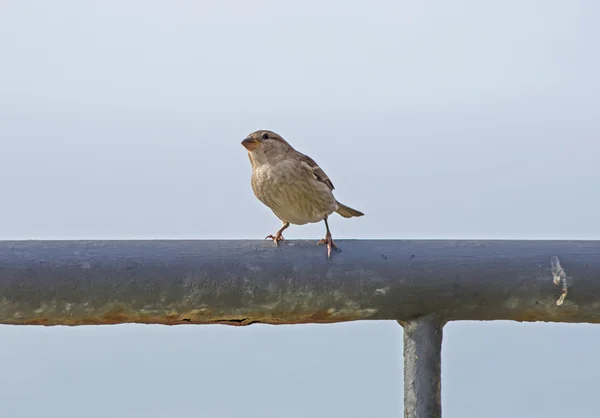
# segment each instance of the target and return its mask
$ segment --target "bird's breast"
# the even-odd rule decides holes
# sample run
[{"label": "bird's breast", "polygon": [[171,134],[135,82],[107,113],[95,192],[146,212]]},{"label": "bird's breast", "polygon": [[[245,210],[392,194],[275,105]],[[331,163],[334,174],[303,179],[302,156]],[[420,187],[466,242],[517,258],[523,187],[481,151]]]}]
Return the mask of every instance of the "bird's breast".
[{"label": "bird's breast", "polygon": [[258,199],[271,209],[283,221],[301,225],[311,222],[318,222],[331,213],[338,207],[331,190],[323,183],[316,180],[299,162],[285,160],[276,164],[256,166],[252,175],[252,188]]}]

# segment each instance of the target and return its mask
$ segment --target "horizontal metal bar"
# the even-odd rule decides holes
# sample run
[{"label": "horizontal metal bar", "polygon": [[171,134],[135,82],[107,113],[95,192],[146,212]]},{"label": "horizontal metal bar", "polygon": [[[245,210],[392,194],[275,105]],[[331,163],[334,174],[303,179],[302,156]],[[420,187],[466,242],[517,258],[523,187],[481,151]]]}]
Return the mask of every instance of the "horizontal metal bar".
[{"label": "horizontal metal bar", "polygon": [[[405,321],[435,312],[443,320],[485,320],[502,319],[524,321],[600,322],[600,241],[544,241],[341,241],[337,243],[343,251],[327,260],[324,248],[315,246],[314,241],[294,241],[275,247],[268,241],[0,241],[0,324],[108,324],[129,322],[171,324],[194,323],[217,323],[245,325],[257,322],[277,324],[289,323],[326,323],[368,319],[391,319]],[[561,305],[556,304],[561,295],[566,297]]]}]

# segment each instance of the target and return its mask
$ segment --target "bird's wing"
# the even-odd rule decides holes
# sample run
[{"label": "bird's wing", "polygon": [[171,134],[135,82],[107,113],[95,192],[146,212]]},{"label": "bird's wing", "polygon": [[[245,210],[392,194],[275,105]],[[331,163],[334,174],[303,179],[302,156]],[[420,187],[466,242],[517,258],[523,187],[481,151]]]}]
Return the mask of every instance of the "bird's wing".
[{"label": "bird's wing", "polygon": [[304,166],[311,170],[312,173],[316,180],[320,181],[327,185],[331,190],[334,190],[334,186],[333,184],[327,175],[318,165],[313,159],[306,155],[299,153],[300,160],[303,166]]}]

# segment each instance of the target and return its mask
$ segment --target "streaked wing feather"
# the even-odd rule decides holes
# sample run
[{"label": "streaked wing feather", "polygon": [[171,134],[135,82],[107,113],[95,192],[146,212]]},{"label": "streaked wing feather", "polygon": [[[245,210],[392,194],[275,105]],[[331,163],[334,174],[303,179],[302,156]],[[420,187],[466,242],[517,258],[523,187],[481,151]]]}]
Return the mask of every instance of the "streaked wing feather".
[{"label": "streaked wing feather", "polygon": [[327,175],[318,165],[312,158],[306,155],[299,153],[300,160],[305,164],[310,167],[316,179],[322,182],[328,186],[332,190],[334,190],[334,186],[332,182]]}]

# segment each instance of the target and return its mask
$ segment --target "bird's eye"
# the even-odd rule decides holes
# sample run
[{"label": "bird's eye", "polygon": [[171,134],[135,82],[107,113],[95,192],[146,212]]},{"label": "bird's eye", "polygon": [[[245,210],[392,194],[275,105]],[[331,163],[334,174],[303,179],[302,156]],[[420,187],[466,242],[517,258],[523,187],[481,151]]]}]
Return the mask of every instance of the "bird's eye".
[{"label": "bird's eye", "polygon": [[267,140],[265,139],[269,139],[269,135],[266,133],[265,132],[262,136],[262,139]]}]

